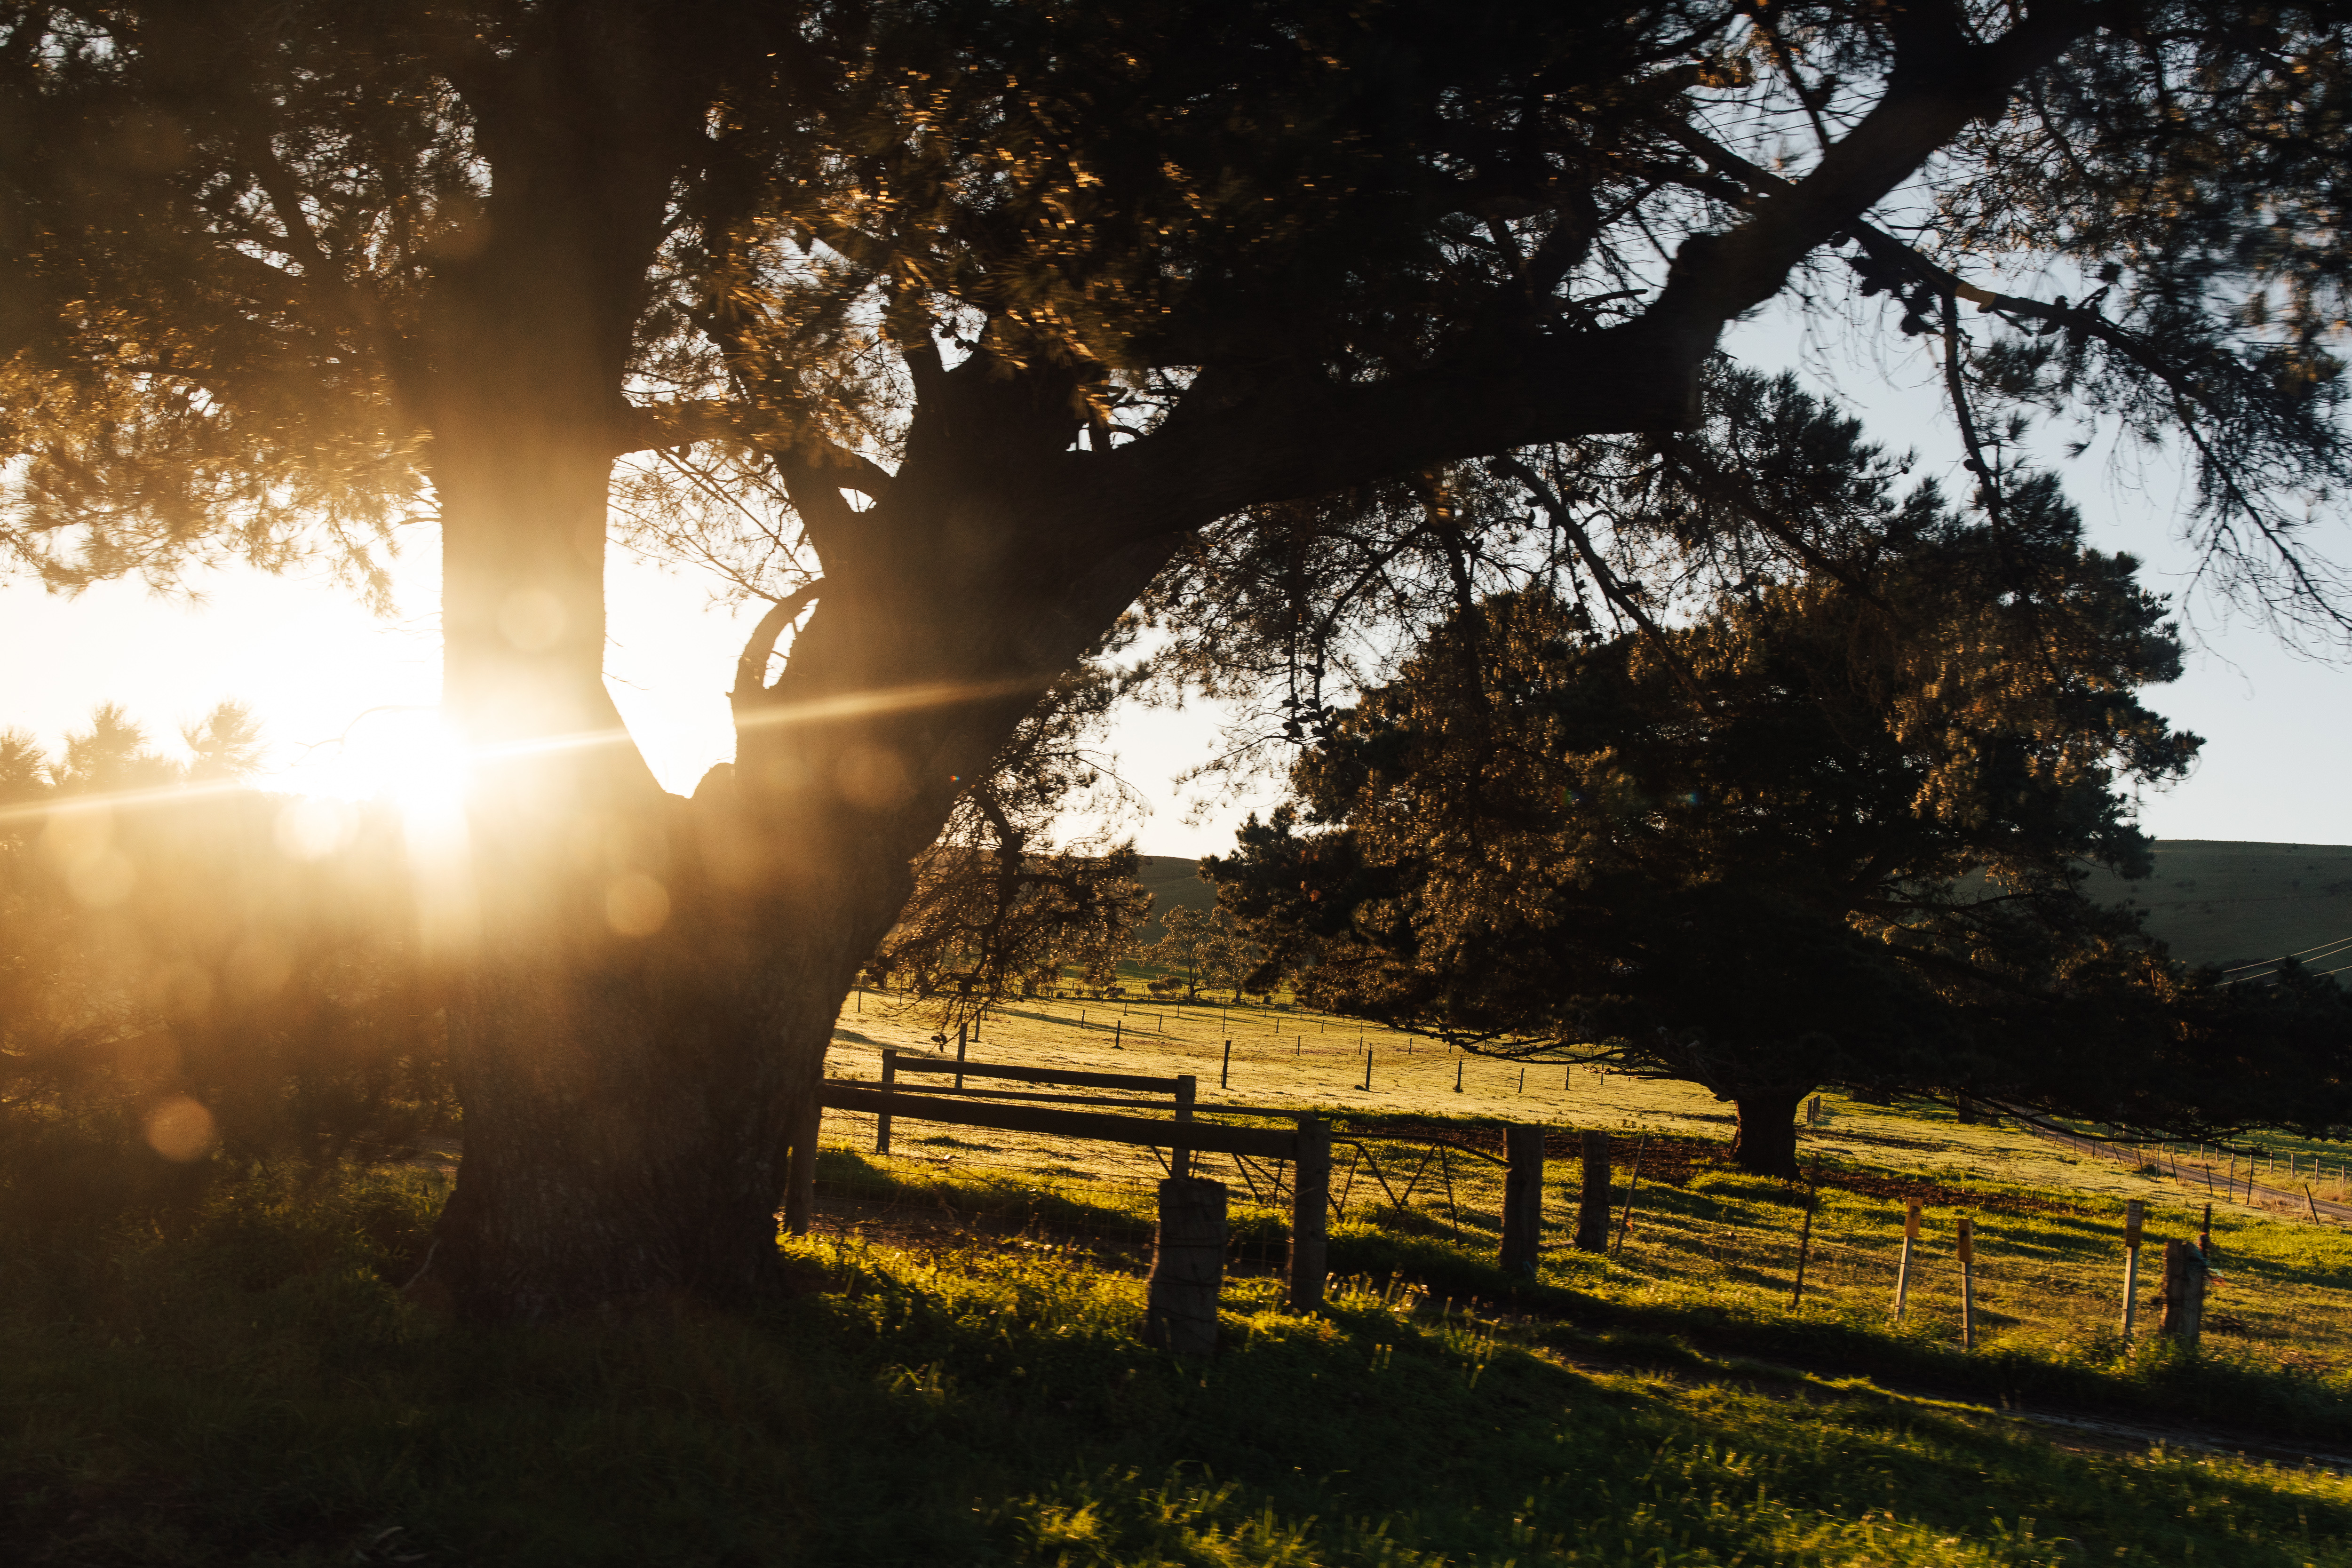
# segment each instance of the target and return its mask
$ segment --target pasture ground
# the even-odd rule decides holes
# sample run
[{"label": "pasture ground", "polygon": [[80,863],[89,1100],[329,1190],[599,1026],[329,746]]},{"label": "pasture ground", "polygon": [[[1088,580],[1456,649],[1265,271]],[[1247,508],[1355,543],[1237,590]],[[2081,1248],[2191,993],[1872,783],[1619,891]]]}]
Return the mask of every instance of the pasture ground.
[{"label": "pasture ground", "polygon": [[2352,1485],[2336,1471],[2165,1447],[2053,1438],[1983,1405],[1890,1393],[1863,1379],[1794,1375],[1669,1341],[1578,1334],[1550,1318],[1435,1297],[1397,1277],[1344,1281],[1323,1316],[1288,1314],[1270,1277],[1230,1288],[1220,1356],[1184,1364],[1139,1345],[1140,1281],[1066,1248],[971,1242],[912,1248],[843,1235],[792,1244],[802,1291],[746,1318],[659,1308],[531,1331],[470,1331],[427,1319],[398,1296],[446,1178],[412,1169],[305,1185],[257,1177],[222,1189],[189,1224],[89,1236],[64,1250],[9,1254],[0,1310],[0,1556],[19,1564],[1136,1564],[1259,1565],[1678,1564],[2301,1564],[2352,1562]]},{"label": "pasture ground", "polygon": [[[663,1304],[541,1331],[488,1332],[434,1320],[400,1297],[447,1183],[434,1167],[224,1178],[194,1213],[121,1217],[0,1249],[0,1561],[30,1564],[1172,1564],[1421,1568],[1551,1564],[2352,1564],[2352,1479],[2293,1455],[2352,1448],[2351,1243],[2336,1229],[2218,1205],[2216,1330],[2200,1359],[2114,1333],[2121,1198],[2155,1198],[2158,1236],[2189,1225],[2182,1186],[2063,1153],[2022,1133],[1835,1101],[1801,1145],[1824,1173],[1804,1307],[1787,1297],[1803,1192],[1715,1165],[1727,1109],[1683,1088],[1551,1068],[1551,1079],[1372,1034],[1370,1092],[1353,1028],[1283,1009],[1164,1010],[1050,1002],[989,1016],[974,1056],[1201,1076],[1203,1102],[1329,1110],[1381,1165],[1387,1189],[1359,1162],[1332,1249],[1337,1285],[1322,1316],[1287,1312],[1276,1275],[1245,1260],[1227,1287],[1220,1355],[1186,1364],[1141,1346],[1139,1225],[1159,1167],[1149,1153],[901,1121],[889,1159],[871,1153],[871,1123],[830,1126],[821,1233],[789,1244],[796,1293],[738,1317]],[[1499,1118],[1604,1128],[1649,1152],[1627,1247],[1614,1260],[1552,1250],[1533,1283],[1496,1270],[1490,1168],[1471,1155],[1424,1164],[1430,1132],[1476,1143]],[[872,1077],[880,1043],[928,1044],[929,1026],[867,996],[845,1013],[834,1070]],[[1973,1354],[1955,1345],[1950,1220],[1978,1218],[1983,1338]],[[1932,1198],[1911,1310],[1898,1328],[1885,1312],[1902,1194]],[[1242,1249],[1278,1254],[1280,1205],[1237,1203]],[[2107,1415],[2108,1426],[2036,1427],[2006,1404]],[[1233,1087],[1213,1087],[1226,1029],[1235,1042]],[[2161,1440],[2193,1432],[2243,1455]]]}]

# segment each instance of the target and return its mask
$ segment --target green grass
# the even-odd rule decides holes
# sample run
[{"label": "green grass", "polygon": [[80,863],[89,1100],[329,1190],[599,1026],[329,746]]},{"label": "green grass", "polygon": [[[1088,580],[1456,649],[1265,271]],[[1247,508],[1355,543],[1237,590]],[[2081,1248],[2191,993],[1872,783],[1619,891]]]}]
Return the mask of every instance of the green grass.
[{"label": "green grass", "polygon": [[[1624,1251],[1609,1259],[1563,1249],[1557,1237],[1536,1282],[1507,1278],[1497,1266],[1494,1215],[1473,1208],[1356,1204],[1332,1229],[1331,1265],[1336,1273],[1411,1287],[1480,1311],[1545,1320],[1555,1342],[1647,1363],[1760,1357],[1838,1376],[1870,1375],[1895,1385],[1973,1398],[2217,1426],[2227,1432],[2352,1446],[2352,1389],[2338,1304],[2352,1278],[2352,1251],[2337,1235],[2225,1215],[2216,1226],[2215,1248],[2229,1265],[2210,1302],[2215,1323],[2200,1355],[2186,1358],[2156,1336],[2158,1258],[2144,1259],[2139,1333],[2128,1342],[2117,1331],[2119,1228],[2043,1191],[1980,1186],[1977,1349],[1961,1346],[1954,1267],[1932,1240],[1916,1254],[1907,1314],[1896,1324],[1889,1312],[1900,1214],[1868,1194],[1828,1188],[1816,1214],[1803,1305],[1791,1308],[1798,1193],[1779,1183],[1703,1170],[1683,1186],[1650,1185]],[[819,1170],[830,1234],[934,1247],[969,1231],[1025,1247],[1069,1243],[1113,1267],[1139,1268],[1150,1245],[1150,1198],[1139,1189],[1050,1176],[1024,1181],[998,1168],[950,1169],[828,1149]],[[1233,1191],[1234,1254],[1243,1268],[1264,1274],[1280,1267],[1287,1211]]]},{"label": "green grass", "polygon": [[1159,940],[1164,933],[1161,918],[1170,908],[1183,907],[1204,914],[1215,907],[1215,888],[1198,876],[1198,860],[1191,858],[1139,855],[1136,881],[1154,897],[1153,913],[1139,934],[1138,942],[1146,943]]},{"label": "green grass", "polygon": [[795,1245],[810,1289],[750,1319],[663,1311],[525,1332],[462,1330],[425,1318],[394,1294],[436,1195],[434,1178],[413,1173],[313,1184],[233,1184],[179,1231],[128,1230],[63,1252],[15,1249],[0,1270],[0,1544],[11,1563],[165,1565],[234,1563],[1458,1564],[2304,1563],[2352,1562],[2352,1488],[2338,1477],[2178,1453],[2070,1451],[1994,1415],[1833,1382],[1681,1375],[1580,1365],[1553,1326],[1475,1313],[1406,1289],[1343,1286],[1319,1319],[1284,1311],[1274,1280],[1245,1278],[1228,1289],[1224,1352],[1208,1363],[1179,1363],[1138,1343],[1140,1283],[1065,1253],[964,1247],[916,1252],[847,1238]]},{"label": "green grass", "polygon": [[[1764,1317],[1785,1312],[1801,1217],[1783,1187],[1712,1169],[1732,1128],[1728,1109],[1696,1088],[1551,1066],[1529,1068],[1524,1093],[1515,1065],[1449,1055],[1438,1044],[1290,1009],[1027,1001],[987,1018],[971,1051],[984,1059],[1157,1074],[1194,1073],[1203,1104],[1323,1112],[1368,1138],[1392,1188],[1402,1188],[1421,1153],[1381,1142],[1382,1121],[1521,1122],[1611,1131],[1624,1160],[1643,1132],[1657,1137],[1630,1243],[1618,1267],[1578,1287],[1628,1300],[1686,1294]],[[1801,1159],[1820,1162],[1832,1186],[1815,1225],[1808,1310],[1882,1322],[1892,1301],[1904,1199],[1928,1204],[1906,1332],[1956,1337],[1954,1221],[1968,1213],[1979,1226],[1978,1297],[1986,1347],[2064,1347],[2067,1357],[2101,1357],[2120,1315],[2124,1201],[2147,1204],[2151,1239],[2194,1235],[2201,1224],[2204,1190],[2107,1160],[2081,1157],[2013,1125],[1963,1124],[1940,1107],[1874,1107],[1829,1095],[1822,1124],[1799,1130]],[[2337,1294],[2352,1283],[2352,1239],[2340,1228],[2220,1200],[2213,1226],[2223,1275],[2212,1295],[2216,1350],[2295,1373],[2336,1378],[2352,1370],[2352,1328]],[[1087,1203],[1144,1216],[1162,1165],[1144,1149],[901,1121],[886,1170],[911,1182],[951,1177],[1080,1194]],[[1495,1246],[1501,1173],[1486,1162],[1457,1159],[1424,1169],[1408,1215],[1385,1216],[1390,1228],[1459,1228],[1476,1248]],[[831,1071],[873,1079],[885,1042],[929,1049],[929,1027],[874,997],[843,1017]],[[1367,1219],[1388,1194],[1344,1146],[1334,1183],[1351,1216]],[[1546,1200],[1547,1244],[1560,1260],[1574,1207],[1571,1162],[1558,1160]],[[826,1137],[845,1153],[872,1150],[871,1119],[830,1115]],[[2150,1247],[2141,1272],[2143,1324],[2153,1320],[2161,1248]],[[1243,1196],[1255,1177],[1218,1156],[1202,1164]],[[1232,1088],[1216,1088],[1223,1039],[1234,1040]],[[1364,1091],[1360,1037],[1371,1051],[1374,1089]]]},{"label": "green grass", "polygon": [[[1801,1193],[1711,1165],[1727,1110],[1689,1088],[1578,1073],[1518,1089],[1514,1069],[1374,1031],[1369,1093],[1353,1026],[1284,1009],[1117,1008],[1029,1003],[982,1023],[980,1057],[1215,1078],[1223,1038],[1235,1038],[1235,1083],[1204,1101],[1339,1114],[1402,1191],[1422,1155],[1388,1118],[1474,1129],[1512,1119],[1654,1136],[1628,1244],[1611,1260],[1564,1249],[1570,1195],[1555,1183],[1542,1277],[1507,1280],[1493,1264],[1497,1171],[1475,1158],[1427,1164],[1402,1208],[1343,1147],[1332,1310],[1313,1319],[1283,1310],[1276,1275],[1286,1205],[1224,1165],[1242,1263],[1226,1289],[1225,1352],[1204,1365],[1172,1363],[1136,1341],[1155,1161],[1147,1152],[900,1121],[892,1156],[871,1152],[871,1125],[836,1118],[823,1163],[828,1233],[792,1245],[807,1289],[753,1317],[656,1310],[521,1333],[472,1331],[426,1318],[398,1297],[446,1183],[436,1170],[254,1176],[166,1195],[150,1222],[26,1226],[1,1203],[0,1562],[95,1565],[337,1563],[1262,1564],[2352,1563],[2352,1481],[2193,1452],[2073,1448],[1997,1413],[2005,1399],[2338,1443],[2352,1441],[2352,1338],[2344,1322],[2352,1245],[2340,1231],[2218,1205],[2221,1327],[2194,1361],[2113,1333],[2122,1198],[2151,1198],[2159,1237],[2191,1226],[2195,1194],[2008,1130],[1837,1100],[1802,1142],[1827,1175],[1803,1309],[1789,1307]],[[835,1070],[872,1075],[879,1042],[927,1043],[928,1027],[868,1000],[845,1012]],[[1956,1345],[1951,1220],[1978,1220],[1981,1348]],[[1931,1201],[1907,1321],[1887,1321],[1902,1194]]]}]

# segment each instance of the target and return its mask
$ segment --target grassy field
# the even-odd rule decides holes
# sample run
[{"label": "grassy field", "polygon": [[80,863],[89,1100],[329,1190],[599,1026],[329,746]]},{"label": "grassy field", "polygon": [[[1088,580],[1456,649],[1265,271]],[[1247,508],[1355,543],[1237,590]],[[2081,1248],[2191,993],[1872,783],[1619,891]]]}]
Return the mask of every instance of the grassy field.
[{"label": "grassy field", "polygon": [[[657,1303],[548,1330],[490,1332],[436,1321],[401,1298],[448,1180],[441,1169],[223,1174],[201,1209],[174,1218],[115,1215],[37,1245],[0,1225],[0,1563],[98,1568],[230,1564],[1196,1564],[1205,1568],[2001,1564],[2352,1564],[2352,1484],[2342,1468],[2286,1462],[2295,1453],[2352,1450],[2352,1244],[2340,1230],[2218,1205],[2216,1322],[2200,1358],[2115,1332],[2121,1199],[2151,1196],[2159,1236],[2193,1224],[2184,1188],[2010,1131],[1833,1100],[1801,1145],[1823,1171],[1801,1308],[1789,1299],[1805,1192],[1720,1168],[1727,1109],[1682,1086],[1503,1066],[1282,1008],[1183,1009],[1053,1001],[990,1015],[971,1049],[980,1058],[1199,1076],[1203,1103],[1334,1114],[1344,1134],[1328,1311],[1287,1312],[1276,1273],[1286,1210],[1265,1168],[1211,1167],[1234,1186],[1237,1254],[1214,1360],[1181,1363],[1139,1343],[1152,1155],[901,1121],[891,1157],[873,1154],[871,1122],[831,1122],[820,1234],[789,1242],[795,1293],[744,1316]],[[1568,1193],[1547,1194],[1551,1247],[1539,1279],[1510,1280],[1495,1267],[1495,1167],[1405,1134],[1486,1142],[1500,1119],[1605,1129],[1645,1163],[1625,1248],[1608,1259],[1561,1248]],[[928,1026],[869,994],[844,1012],[833,1070],[872,1078],[881,1044],[929,1045]],[[1958,1345],[1952,1219],[1979,1221],[1979,1348]],[[1931,1204],[1908,1314],[1888,1321],[1896,1232],[1905,1194]],[[2105,1428],[2034,1426],[2009,1407],[2102,1416]],[[1226,1037],[1234,1041],[1231,1088],[1214,1086]]]},{"label": "grassy field", "polygon": [[1205,913],[1215,906],[1214,889],[1198,876],[1198,861],[1191,858],[1139,855],[1136,879],[1139,884],[1154,896],[1153,914],[1138,937],[1144,943],[1158,940],[1163,933],[1159,919],[1169,908],[1183,907]]},{"label": "grassy field", "polygon": [[[1737,1126],[1731,1107],[1691,1084],[1649,1080],[1554,1063],[1526,1066],[1451,1052],[1439,1041],[1292,1007],[1032,998],[988,1014],[969,1048],[983,1059],[1157,1075],[1194,1074],[1202,1104],[1255,1107],[1287,1115],[1312,1109],[1338,1117],[1469,1117],[1721,1141]],[[1860,1162],[1899,1173],[2067,1188],[2088,1195],[2181,1205],[2202,1190],[2108,1161],[2081,1158],[2014,1125],[1962,1124],[1940,1108],[1880,1108],[1829,1094],[1821,1124],[1800,1129],[1800,1158]],[[829,1063],[835,1076],[877,1078],[881,1047],[940,1051],[934,1026],[895,996],[862,992],[843,1011]],[[1071,1145],[1059,1151],[1089,1173],[1140,1180],[1163,1173],[1151,1155],[1098,1145]],[[2318,1196],[2347,1192],[2342,1173],[2352,1156],[2344,1145],[2264,1135],[2246,1142],[2326,1163],[2329,1175]],[[968,1148],[940,1147],[968,1164],[999,1159],[1026,1169],[1024,1139],[957,1131]],[[1229,1086],[1219,1087],[1225,1040],[1233,1041]],[[846,1118],[837,1122],[844,1141],[854,1137]]]},{"label": "grassy field", "polygon": [[[1288,1314],[1271,1278],[1230,1286],[1221,1355],[1181,1363],[1139,1345],[1140,1282],[1067,1250],[999,1245],[905,1247],[848,1236],[793,1244],[802,1293],[749,1318],[656,1309],[530,1332],[467,1331],[421,1316],[390,1288],[414,1263],[441,1178],[415,1171],[301,1185],[257,1180],[226,1187],[191,1225],[89,1235],[63,1254],[10,1251],[0,1281],[0,1557],[22,1564],[1016,1564],[1381,1565],[1677,1564],[2306,1564],[2352,1562],[2352,1489],[2340,1475],[2180,1450],[2053,1441],[1991,1410],[1885,1391],[1859,1379],[1780,1374],[1661,1337],[1585,1333],[1538,1316],[1483,1311],[1371,1276],[1341,1286],[1321,1317]],[[1721,1185],[1693,1197],[1748,1202]]]},{"label": "grassy field", "polygon": [[[2190,963],[2231,963],[2267,959],[2352,937],[2352,846],[2172,839],[2156,841],[2154,875],[2134,883],[2095,870],[2087,890],[2102,903],[2129,903],[2147,911],[2147,928]],[[1213,889],[1197,877],[1195,861],[1184,858],[1141,856],[1137,879],[1155,896],[1157,910],[1177,905],[1203,910],[1214,905]],[[2320,969],[2352,961],[2348,953],[2314,965]],[[1145,942],[1160,935],[1156,919],[1144,931]]]},{"label": "grassy field", "polygon": [[[1459,1056],[1434,1043],[1277,1007],[1186,1008],[1041,1000],[988,1016],[970,1050],[979,1059],[1199,1078],[1202,1105],[1330,1114],[1344,1138],[1333,1180],[1341,1242],[1370,1268],[1404,1243],[1433,1240],[1461,1258],[1491,1258],[1498,1243],[1501,1170],[1400,1133],[1440,1134],[1494,1146],[1500,1120],[1612,1132],[1621,1170],[1642,1150],[1646,1170],[1623,1250],[1608,1261],[1568,1251],[1577,1171],[1558,1148],[1546,1198],[1546,1284],[1588,1318],[1712,1335],[1711,1343],[1770,1342],[1820,1359],[1982,1384],[2096,1393],[2084,1373],[2129,1373],[2139,1352],[2120,1339],[2124,1199],[2147,1203],[2151,1242],[2197,1233],[2207,1200],[2200,1188],[2107,1160],[2083,1158],[2018,1128],[1960,1123],[1944,1110],[1882,1108],[1824,1096],[1822,1121],[1800,1131],[1801,1157],[1822,1172],[1801,1310],[1790,1310],[1804,1194],[1724,1169],[1728,1110],[1695,1088],[1549,1065],[1527,1068]],[[896,1207],[1039,1215],[1040,1233],[1139,1246],[1146,1239],[1160,1157],[1147,1150],[901,1121],[888,1158],[874,1156],[872,1120],[831,1112],[826,1190],[851,1200],[839,1224],[894,1235]],[[2278,1420],[2301,1424],[2352,1389],[2352,1237],[2336,1226],[2215,1200],[2211,1352],[2221,1363],[2289,1380]],[[870,1079],[884,1044],[933,1049],[928,1027],[877,996],[845,1016],[832,1070]],[[1271,1172],[1208,1155],[1202,1171],[1229,1183],[1244,1258],[1274,1263],[1284,1212]],[[1977,1226],[1978,1356],[1959,1357],[1954,1221],[1967,1214]],[[1890,1324],[1905,1201],[1928,1205],[1904,1324]],[[2143,1332],[2157,1315],[2160,1252],[2152,1246],[2140,1269],[2138,1310]],[[2194,1415],[2228,1415],[2226,1394],[2177,1406]],[[1226,1038],[1234,1041],[1230,1088],[1216,1087]],[[2352,1442],[2352,1416],[2325,1426]]]}]

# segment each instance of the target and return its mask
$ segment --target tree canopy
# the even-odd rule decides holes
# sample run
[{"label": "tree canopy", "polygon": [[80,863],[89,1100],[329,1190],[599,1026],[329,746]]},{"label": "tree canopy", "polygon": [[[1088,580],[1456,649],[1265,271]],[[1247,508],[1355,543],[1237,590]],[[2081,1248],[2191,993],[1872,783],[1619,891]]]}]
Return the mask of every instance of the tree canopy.
[{"label": "tree canopy", "polygon": [[2277,1120],[2323,1126],[2343,1120],[2352,1076],[2352,1012],[2326,980],[2285,999],[2188,974],[2124,910],[2097,908],[2081,890],[2090,864],[2145,876],[2151,856],[2124,793],[2179,777],[2201,744],[2141,706],[2139,690],[2178,675],[2180,651],[2161,602],[2136,586],[2132,559],[2084,549],[2075,518],[2050,483],[2018,485],[2000,523],[1956,516],[1927,484],[1910,491],[1864,549],[1825,569],[1751,581],[1685,626],[1609,635],[1571,602],[1538,588],[1485,598],[1443,625],[1392,680],[1371,689],[1293,768],[1297,804],[1244,829],[1236,855],[1205,863],[1224,903],[1275,951],[1308,962],[1302,990],[1319,1005],[1444,1034],[1473,1049],[1599,1061],[1698,1083],[1740,1106],[1739,1157],[1752,1168],[1793,1174],[1792,1115],[1801,1097],[1824,1085],[2186,1132]]}]

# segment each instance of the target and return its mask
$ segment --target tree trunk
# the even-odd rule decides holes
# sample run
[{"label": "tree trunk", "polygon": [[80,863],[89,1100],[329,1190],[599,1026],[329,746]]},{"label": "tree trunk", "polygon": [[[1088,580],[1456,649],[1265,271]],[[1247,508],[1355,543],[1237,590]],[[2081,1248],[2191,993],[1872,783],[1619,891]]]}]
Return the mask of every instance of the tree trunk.
[{"label": "tree trunk", "polygon": [[1139,550],[1058,578],[1020,552],[1024,531],[1003,521],[944,516],[937,496],[892,500],[864,519],[919,553],[951,524],[1002,549],[947,573],[899,561],[828,563],[827,585],[777,682],[738,686],[738,755],[685,801],[658,791],[602,689],[601,548],[608,458],[555,437],[563,426],[484,408],[436,454],[444,508],[446,705],[478,752],[469,816],[471,851],[455,863],[442,929],[460,961],[449,1015],[467,1152],[416,1290],[476,1319],[533,1321],[605,1304],[679,1295],[727,1302],[759,1294],[772,1278],[790,1140],[818,1085],[837,1011],[911,890],[910,861],[937,837],[965,782],[979,778],[1045,688],[1147,584],[1170,547]]},{"label": "tree trunk", "polygon": [[776,460],[823,563],[824,584],[781,678],[768,682],[769,647],[749,648],[734,689],[738,752],[685,801],[661,792],[623,729],[603,681],[607,496],[631,347],[678,168],[692,165],[707,93],[639,60],[658,58],[670,22],[622,8],[497,81],[502,107],[481,132],[496,168],[478,250],[436,267],[421,349],[401,383],[425,426],[442,528],[445,710],[475,755],[464,828],[415,846],[425,866],[426,950],[450,972],[448,1026],[464,1116],[465,1158],[415,1290],[472,1318],[522,1321],[670,1294],[740,1301],[772,1279],[789,1146],[816,1092],[838,1008],[911,891],[911,864],[1051,683],[1079,658],[1168,560],[1179,537],[1106,538],[1060,468],[1075,418],[1066,372],[1009,375],[981,355],[928,374],[895,478],[863,474],[872,508],[851,513],[833,471],[782,451]]},{"label": "tree trunk", "polygon": [[1732,1161],[1738,1168],[1749,1173],[1793,1180],[1801,1177],[1796,1151],[1796,1114],[1810,1089],[1810,1086],[1793,1089],[1779,1089],[1745,1091],[1733,1096],[1738,1120]]}]

